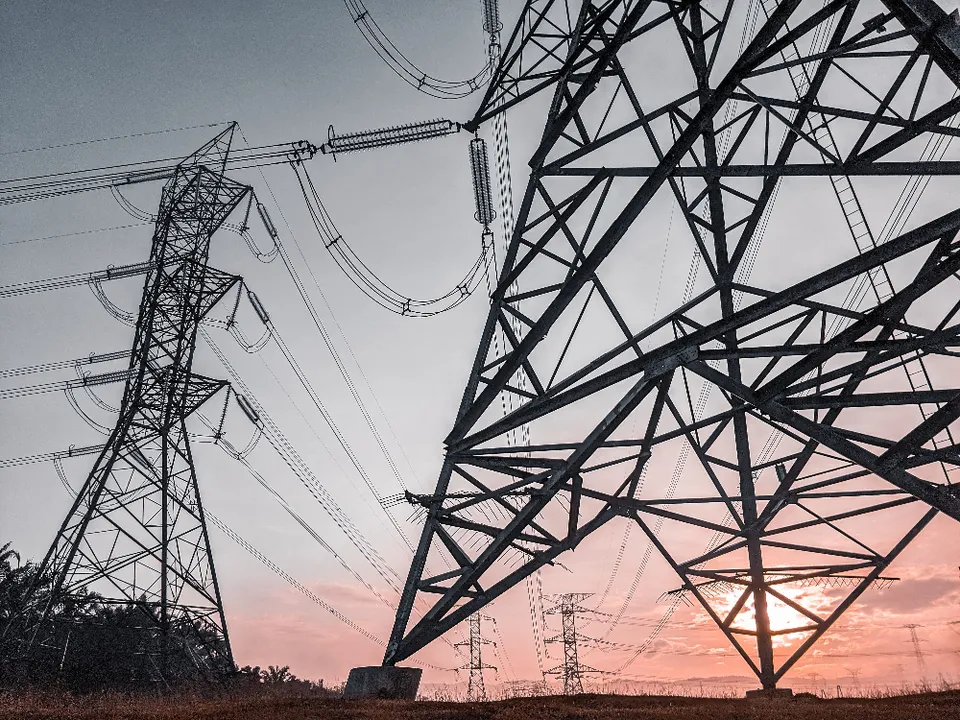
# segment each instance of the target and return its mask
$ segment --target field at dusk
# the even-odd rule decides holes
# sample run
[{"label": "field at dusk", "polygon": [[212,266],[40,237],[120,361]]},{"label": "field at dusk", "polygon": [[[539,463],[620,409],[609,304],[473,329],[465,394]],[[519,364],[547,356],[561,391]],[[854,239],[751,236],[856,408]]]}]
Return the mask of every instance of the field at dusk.
[{"label": "field at dusk", "polygon": [[242,699],[204,700],[189,699],[135,700],[109,697],[80,700],[54,696],[0,697],[0,720],[227,720],[575,720],[755,720],[919,720],[923,718],[953,720],[960,717],[960,691],[871,699],[821,700],[811,697],[775,702],[722,699],[582,695],[578,697],[533,697],[482,703],[323,700],[261,697]]}]

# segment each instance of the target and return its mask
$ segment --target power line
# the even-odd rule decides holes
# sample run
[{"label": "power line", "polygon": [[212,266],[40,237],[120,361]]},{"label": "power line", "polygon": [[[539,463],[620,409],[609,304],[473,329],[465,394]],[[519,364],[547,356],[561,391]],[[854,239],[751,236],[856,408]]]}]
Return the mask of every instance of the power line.
[{"label": "power line", "polygon": [[140,222],[108,227],[50,235],[46,236],[7,241],[0,243],[0,245],[9,246],[28,243],[45,241],[49,240],[95,234],[147,226],[152,224],[147,222]]},{"label": "power line", "polygon": [[[468,96],[486,84],[492,72],[492,66],[488,63],[472,77],[461,80],[445,80],[431,76],[422,70],[404,55],[382,30],[361,0],[344,0],[345,5],[354,23],[375,53],[406,83],[421,92],[442,99],[456,99]],[[495,5],[488,1],[484,5]],[[490,13],[485,12],[485,19]]]},{"label": "power line", "polygon": [[47,145],[45,146],[0,152],[1,156],[39,152],[70,147],[136,138],[166,134],[188,130],[219,127],[230,124],[227,120],[222,122],[193,125],[152,131],[148,131],[66,143]]},{"label": "power line", "polygon": [[84,365],[115,361],[129,358],[130,354],[129,350],[123,350],[98,354],[91,354],[86,357],[40,364],[5,370],[0,370],[0,379],[72,368],[78,368]]},{"label": "power line", "polygon": [[256,420],[253,416],[250,421],[262,423],[265,436],[287,465],[304,486],[320,504],[335,523],[376,571],[393,590],[399,592],[397,574],[390,568],[380,554],[357,528],[328,491],[319,481],[294,447],[284,435],[263,407],[250,392],[224,354],[204,327],[198,331],[228,372],[235,387],[239,388],[256,413]]},{"label": "power line", "polygon": [[326,249],[340,269],[360,291],[379,306],[396,314],[407,317],[431,317],[454,309],[471,297],[479,286],[488,263],[491,250],[487,232],[483,234],[480,254],[465,274],[455,286],[443,294],[432,298],[413,298],[396,290],[384,281],[361,259],[334,225],[305,167],[293,166],[302,194],[315,228]]},{"label": "power line", "polygon": [[90,283],[114,280],[148,274],[158,266],[152,262],[142,262],[123,266],[83,273],[78,273],[50,278],[23,282],[0,287],[0,299],[62,289]]}]

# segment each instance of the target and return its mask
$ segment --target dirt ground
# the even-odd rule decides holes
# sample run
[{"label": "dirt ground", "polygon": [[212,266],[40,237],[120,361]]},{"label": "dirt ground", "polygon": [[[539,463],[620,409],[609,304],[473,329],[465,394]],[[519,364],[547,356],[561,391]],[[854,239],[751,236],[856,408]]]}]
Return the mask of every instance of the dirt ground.
[{"label": "dirt ground", "polygon": [[285,698],[257,696],[210,699],[184,698],[127,698],[115,696],[77,698],[61,695],[0,694],[0,720],[388,720],[570,720],[582,718],[592,720],[775,720],[918,720],[925,717],[940,720],[960,720],[960,691],[877,699],[820,700],[810,697],[776,701],[604,695],[583,695],[575,697],[532,697],[482,703],[371,701],[347,701],[336,699]]}]

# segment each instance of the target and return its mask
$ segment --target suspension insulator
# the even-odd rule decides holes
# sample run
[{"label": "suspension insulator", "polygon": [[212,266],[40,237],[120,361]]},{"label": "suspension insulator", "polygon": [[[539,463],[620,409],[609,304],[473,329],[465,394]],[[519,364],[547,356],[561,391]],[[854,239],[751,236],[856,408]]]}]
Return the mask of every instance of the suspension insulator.
[{"label": "suspension insulator", "polygon": [[235,393],[239,407],[253,424],[259,426],[260,424],[260,418],[258,414],[246,398],[241,394]]},{"label": "suspension insulator", "polygon": [[142,262],[118,267],[108,267],[105,272],[107,279],[117,279],[139,275],[147,274],[157,266],[152,262]]},{"label": "suspension insulator", "polygon": [[262,303],[256,294],[247,288],[247,297],[253,308],[264,325],[269,325],[270,321],[270,317]]},{"label": "suspension insulator", "polygon": [[278,237],[278,233],[274,224],[266,208],[262,203],[258,202],[257,205],[257,209],[265,228],[272,239],[276,240]]},{"label": "suspension insulator", "polygon": [[130,370],[121,370],[100,374],[83,376],[81,380],[82,385],[87,386],[103,385],[126,380],[130,374]]},{"label": "suspension insulator", "polygon": [[130,455],[140,463],[141,467],[149,469],[154,467],[154,464],[150,462],[140,449],[135,447],[130,451]]},{"label": "suspension insulator", "polygon": [[500,31],[503,27],[499,16],[499,5],[498,0],[481,0],[482,4],[483,18],[483,27],[486,33],[492,34]]},{"label": "suspension insulator", "polygon": [[125,184],[132,184],[170,179],[174,175],[174,170],[170,168],[164,168],[157,170],[148,170],[128,175],[125,180]]},{"label": "suspension insulator", "polygon": [[365,131],[337,136],[331,125],[328,131],[328,142],[321,146],[320,151],[324,154],[331,154],[361,151],[375,148],[420,141],[457,133],[462,128],[459,123],[448,120],[437,120],[373,130]]},{"label": "suspension insulator", "polygon": [[488,227],[496,216],[493,206],[487,148],[485,141],[478,137],[471,140],[469,147],[470,153],[470,161],[475,199],[477,211],[474,218],[485,227]]}]

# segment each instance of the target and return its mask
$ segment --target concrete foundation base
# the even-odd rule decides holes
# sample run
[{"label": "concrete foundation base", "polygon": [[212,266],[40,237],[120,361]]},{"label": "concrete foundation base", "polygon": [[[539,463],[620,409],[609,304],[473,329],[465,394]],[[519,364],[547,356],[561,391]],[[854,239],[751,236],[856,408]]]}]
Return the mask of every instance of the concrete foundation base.
[{"label": "concrete foundation base", "polygon": [[793,698],[793,691],[789,688],[782,688],[762,689],[750,690],[746,691],[746,699],[777,700],[788,700]]},{"label": "concrete foundation base", "polygon": [[415,700],[422,674],[421,668],[386,666],[355,667],[350,671],[344,692],[344,699],[396,699]]}]

